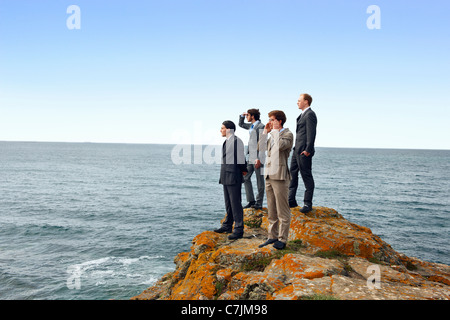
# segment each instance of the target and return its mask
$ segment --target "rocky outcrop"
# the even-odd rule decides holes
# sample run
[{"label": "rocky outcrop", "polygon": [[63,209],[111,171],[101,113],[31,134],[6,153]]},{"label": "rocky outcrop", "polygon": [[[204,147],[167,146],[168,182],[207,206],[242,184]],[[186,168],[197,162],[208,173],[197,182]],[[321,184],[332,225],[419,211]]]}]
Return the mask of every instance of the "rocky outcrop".
[{"label": "rocky outcrop", "polygon": [[198,235],[193,239],[190,251],[178,254],[174,260],[176,267],[174,271],[165,275],[154,285],[132,299],[194,300],[201,299],[251,299],[280,299],[284,300],[311,299],[443,299],[448,300],[450,296],[450,266],[427,262],[398,253],[369,229],[350,222],[333,209],[322,207],[314,207],[313,211],[307,214],[300,213],[297,208],[291,209],[292,217],[289,241],[284,250],[277,250],[270,245],[262,248],[257,247],[267,238],[267,210],[245,209],[245,233],[243,239],[228,241],[227,235],[206,231]]}]

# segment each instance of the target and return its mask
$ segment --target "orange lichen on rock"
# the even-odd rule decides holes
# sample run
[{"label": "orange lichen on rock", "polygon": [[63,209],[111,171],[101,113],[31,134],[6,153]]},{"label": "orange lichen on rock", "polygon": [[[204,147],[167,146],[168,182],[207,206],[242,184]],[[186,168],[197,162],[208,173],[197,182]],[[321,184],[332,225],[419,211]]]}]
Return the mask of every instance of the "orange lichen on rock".
[{"label": "orange lichen on rock", "polygon": [[[298,208],[291,209],[292,216],[289,241],[285,250],[277,251],[271,245],[261,248],[257,246],[267,239],[267,210],[245,209],[244,223],[246,223],[244,238],[234,241],[229,241],[226,234],[218,234],[211,231],[202,232],[194,238],[189,252],[182,252],[175,257],[175,270],[165,275],[154,285],[132,299],[196,300],[203,299],[224,299],[228,300],[241,299],[283,299],[287,300],[304,299],[310,297],[330,297],[340,299],[450,299],[450,266],[427,262],[398,253],[368,228],[354,224],[345,219],[336,210],[324,207],[315,207],[309,214],[300,213]],[[374,267],[380,272],[381,289],[372,289],[367,283]]]},{"label": "orange lichen on rock", "polygon": [[217,244],[219,240],[220,238],[221,240],[221,235],[216,233],[212,231],[206,231],[202,233],[201,233],[195,237],[194,238],[192,242],[193,242],[193,246],[190,251],[194,254],[197,254],[201,252],[212,250]]},{"label": "orange lichen on rock", "polygon": [[[386,243],[382,241],[379,237],[373,234],[369,228],[360,226],[350,222],[342,217],[336,210],[324,207],[314,207],[314,210],[306,214],[301,213],[297,210],[292,210],[291,226],[289,240],[302,240],[303,243],[308,245],[310,252],[336,250],[345,255],[352,256],[358,256],[370,259],[374,258],[389,263],[399,263],[397,253]],[[267,227],[268,223],[267,218],[263,217],[262,227]]]}]

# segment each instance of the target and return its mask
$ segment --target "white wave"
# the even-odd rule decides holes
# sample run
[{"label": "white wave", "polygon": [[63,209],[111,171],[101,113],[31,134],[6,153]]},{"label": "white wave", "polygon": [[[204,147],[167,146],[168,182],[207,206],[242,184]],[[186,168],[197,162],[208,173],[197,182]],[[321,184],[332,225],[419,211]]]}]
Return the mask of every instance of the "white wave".
[{"label": "white wave", "polygon": [[149,279],[143,281],[142,284],[145,285],[151,286],[151,285],[155,284],[158,280],[158,278],[151,276],[149,277],[151,278],[147,278]]},{"label": "white wave", "polygon": [[111,257],[104,257],[106,258],[102,258],[94,260],[87,261],[79,264],[73,265],[74,268],[80,270],[81,272],[85,272],[95,268],[106,263],[106,262],[110,261]]},{"label": "white wave", "polygon": [[82,271],[88,271],[92,269],[106,265],[112,265],[121,264],[127,266],[139,262],[143,260],[150,260],[154,259],[163,258],[163,256],[141,256],[137,258],[117,257],[112,256],[110,257],[106,257],[98,259],[88,261],[73,265],[72,267],[78,269]]},{"label": "white wave", "polygon": [[141,283],[146,285],[150,285],[156,282],[157,278],[148,274],[155,271],[158,267],[154,266],[151,260],[161,258],[164,256],[141,256],[137,258],[125,257],[120,257],[110,256],[83,262],[78,264],[72,265],[67,268],[68,273],[79,277],[80,281],[86,285],[93,284],[96,286],[107,285],[110,283],[120,283],[126,279],[133,279],[132,281]]}]

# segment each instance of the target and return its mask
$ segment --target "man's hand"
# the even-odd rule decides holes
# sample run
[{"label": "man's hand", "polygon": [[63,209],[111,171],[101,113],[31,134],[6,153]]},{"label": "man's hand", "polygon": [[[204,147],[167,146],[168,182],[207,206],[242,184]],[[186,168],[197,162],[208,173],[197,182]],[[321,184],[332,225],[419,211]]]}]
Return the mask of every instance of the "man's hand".
[{"label": "man's hand", "polygon": [[255,169],[259,169],[261,167],[261,163],[259,159],[255,160],[255,165],[254,163]]},{"label": "man's hand", "polygon": [[271,122],[268,122],[265,126],[264,131],[263,133],[265,134],[270,133],[273,127],[273,126]]},{"label": "man's hand", "polygon": [[304,151],[300,154],[302,155],[306,155],[304,156],[308,157],[310,156],[310,153],[306,151]]},{"label": "man's hand", "polygon": [[247,173],[248,172],[242,172],[242,173],[244,177]]}]

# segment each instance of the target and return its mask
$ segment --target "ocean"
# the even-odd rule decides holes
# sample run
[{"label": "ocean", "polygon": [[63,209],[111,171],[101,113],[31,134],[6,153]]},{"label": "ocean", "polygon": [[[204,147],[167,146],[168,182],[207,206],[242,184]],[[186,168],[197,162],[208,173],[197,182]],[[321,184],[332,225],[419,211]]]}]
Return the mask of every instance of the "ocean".
[{"label": "ocean", "polygon": [[[153,284],[164,274],[174,269],[173,258],[180,252],[189,250],[193,237],[203,231],[218,228],[225,213],[222,186],[218,184],[220,166],[216,163],[195,161],[179,164],[173,161],[172,152],[174,145],[15,142],[0,142],[0,299],[79,300],[129,299]],[[335,148],[317,148],[313,161],[313,172],[316,183],[314,205],[334,208],[349,221],[368,227],[397,251],[428,261],[450,264],[450,150],[341,149]],[[302,204],[303,189],[300,185],[297,200]],[[246,201],[243,187],[243,206]]]}]

